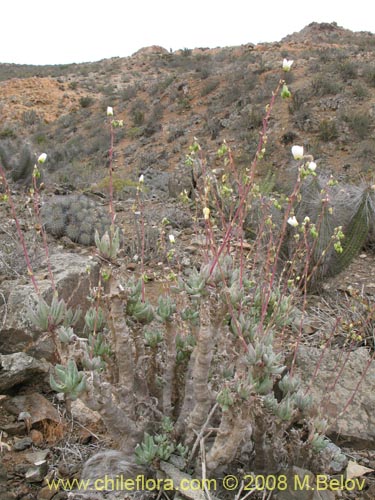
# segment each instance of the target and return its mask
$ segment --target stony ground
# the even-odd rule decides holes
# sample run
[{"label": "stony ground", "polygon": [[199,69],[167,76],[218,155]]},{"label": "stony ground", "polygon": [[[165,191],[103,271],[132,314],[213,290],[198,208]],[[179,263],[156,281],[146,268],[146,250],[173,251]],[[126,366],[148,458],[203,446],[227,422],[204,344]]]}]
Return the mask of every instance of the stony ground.
[{"label": "stony ground", "polygon": [[[2,456],[1,457],[0,484],[6,485],[2,499],[39,500],[51,498],[51,491],[43,486],[36,470],[36,480],[24,481],[25,474],[31,474],[32,464],[36,457],[48,459],[48,471],[39,471],[43,478],[56,473],[61,477],[78,477],[83,463],[90,455],[102,448],[112,447],[103,428],[95,419],[83,423],[81,418],[72,418],[67,415],[63,404],[49,388],[48,384],[31,382],[16,388],[2,396],[0,418]],[[145,271],[149,279],[146,288],[147,295],[153,303],[170,286],[169,275],[173,272],[183,272],[199,262],[204,248],[204,238],[197,236],[198,227],[191,223],[191,216],[187,214],[187,208],[180,204],[148,201],[144,205],[144,216],[157,213],[159,221],[168,216],[171,222],[163,228],[164,234],[160,235],[160,224],[146,225],[150,240],[146,250],[146,262]],[[321,293],[308,297],[308,319],[304,327],[302,342],[308,345],[320,347],[326,339],[329,323],[337,315],[348,315],[347,323],[353,320],[353,315],[347,312],[355,305],[359,329],[368,307],[372,306],[375,292],[373,271],[375,263],[375,255],[369,251],[363,251],[347,270],[335,278],[326,281]],[[118,221],[124,231],[124,241],[128,242],[119,261],[126,276],[138,275],[140,271],[136,233],[138,224],[131,209],[131,203],[116,202]],[[14,226],[10,223],[7,205],[3,203],[0,207],[4,223],[0,236],[4,248],[14,248],[6,255],[2,253],[2,282],[25,275],[20,248],[15,242]],[[24,421],[16,421],[19,408],[11,413],[6,403],[10,397],[31,395],[36,393],[44,395],[44,404],[38,403],[40,417],[29,432]],[[370,444],[353,447],[343,442],[343,449],[349,458],[366,467],[375,468],[375,451]],[[35,250],[34,262],[42,261],[39,245],[27,202],[20,220],[28,241]],[[59,241],[49,236],[50,252],[57,251],[63,247],[69,251],[83,255],[95,254],[94,248],[77,245],[65,238]],[[344,492],[341,498],[352,499],[370,499],[375,487],[375,478],[370,474],[366,478],[368,492],[362,496],[349,492]],[[343,327],[334,337],[334,345],[343,348],[348,345],[348,332]],[[174,234],[176,239],[174,256],[171,260],[165,259],[168,248],[168,234]],[[368,336],[355,347],[366,346],[372,351],[374,343],[373,330],[369,330]],[[20,207],[25,198],[23,194],[14,192],[15,199]],[[41,266],[36,272],[39,278],[47,278],[45,267]],[[61,494],[53,498],[62,500],[65,496]],[[159,246],[162,240],[165,246]]]}]

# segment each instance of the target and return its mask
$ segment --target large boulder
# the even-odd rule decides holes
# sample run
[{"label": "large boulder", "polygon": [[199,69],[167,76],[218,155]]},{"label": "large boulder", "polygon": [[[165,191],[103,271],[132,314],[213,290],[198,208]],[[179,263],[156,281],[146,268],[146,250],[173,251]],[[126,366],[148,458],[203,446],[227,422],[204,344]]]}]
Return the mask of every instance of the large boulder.
[{"label": "large boulder", "polygon": [[[37,302],[37,295],[31,282],[27,283],[22,279],[3,282],[5,304],[0,305],[0,318],[5,318],[0,337],[0,352],[4,354],[10,354],[23,351],[39,359],[43,358],[53,361],[54,346],[50,335],[45,335],[45,332],[37,333],[30,319],[29,311],[35,309]],[[56,253],[50,256],[50,261],[59,299],[64,299],[68,306],[74,309],[80,307],[84,312],[90,305],[88,298],[91,286],[96,286],[98,280],[99,264],[87,256],[64,252],[65,253]],[[46,272],[41,280],[38,274],[36,277],[42,298],[48,303],[52,300],[53,290]]]},{"label": "large boulder", "polygon": [[313,397],[316,413],[329,420],[329,435],[340,436],[340,441],[345,441],[352,446],[365,446],[371,448],[375,447],[375,363],[371,362],[371,356],[366,348],[359,348],[349,353],[342,350],[323,350],[308,346],[300,345],[297,355],[297,361],[298,371],[304,386]]},{"label": "large boulder", "polygon": [[35,382],[39,378],[45,378],[45,377],[49,370],[50,365],[46,362],[37,360],[22,351],[14,354],[4,355],[0,355],[0,393],[4,392],[13,387],[31,379]]}]

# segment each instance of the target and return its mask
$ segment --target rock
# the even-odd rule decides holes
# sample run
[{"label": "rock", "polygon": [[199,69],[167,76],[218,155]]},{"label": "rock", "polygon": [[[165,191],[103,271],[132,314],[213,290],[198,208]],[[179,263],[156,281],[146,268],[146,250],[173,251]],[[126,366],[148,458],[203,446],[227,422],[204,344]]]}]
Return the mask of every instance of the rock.
[{"label": "rock", "polygon": [[25,395],[19,395],[4,401],[3,404],[4,408],[9,412],[17,416],[22,412],[27,411],[30,415],[30,422],[31,426],[47,419],[57,423],[62,424],[63,422],[57,410],[45,397],[38,393],[32,393]]},{"label": "rock", "polygon": [[25,433],[26,429],[25,423],[23,422],[11,422],[13,423],[5,424],[1,425],[0,429],[5,432],[9,435],[21,435]]},{"label": "rock", "polygon": [[[309,388],[309,392],[312,396],[314,401],[314,407],[323,417],[328,419],[329,424],[328,435],[340,435],[340,442],[349,442],[351,446],[362,446],[372,449],[375,445],[375,363],[370,364],[371,358],[366,348],[360,348],[350,353],[344,353],[340,350],[328,350],[324,351],[309,346],[301,345],[298,350],[297,357],[297,365],[303,388]],[[353,398],[346,411],[342,413],[350,399]],[[365,369],[367,370],[365,376],[362,375]],[[317,365],[319,369],[315,375]]]},{"label": "rock", "polygon": [[38,493],[38,495],[37,500],[50,500],[53,498],[57,498],[53,496],[57,494],[55,493],[58,493],[58,490],[54,488],[49,486],[44,486]]},{"label": "rock", "polygon": [[[57,493],[58,494],[53,497],[53,500],[66,500],[69,498],[69,500],[81,500],[79,497],[72,497],[72,493],[69,493],[69,497],[68,496],[68,492],[65,492],[64,491]],[[84,500],[84,497],[80,497],[83,498],[81,499]],[[39,500],[39,498],[37,499]]]},{"label": "rock", "polygon": [[40,446],[42,445],[44,441],[44,438],[43,433],[35,429],[32,429],[30,432],[30,436],[35,446]]},{"label": "rock", "polygon": [[47,474],[48,470],[48,464],[46,460],[43,460],[36,463],[35,466],[28,469],[25,475],[25,478],[27,482],[36,483],[34,482],[40,483],[38,482],[44,481],[43,480]]},{"label": "rock", "polygon": [[178,199],[182,193],[186,193],[188,197],[192,197],[193,187],[193,174],[192,169],[187,168],[185,164],[180,166],[179,166],[172,172],[170,174],[168,182],[168,193],[170,198]]},{"label": "rock", "polygon": [[83,428],[82,428],[78,430],[78,442],[81,444],[88,444],[93,441],[94,435],[90,431]]},{"label": "rock", "polygon": [[33,443],[31,438],[29,437],[24,437],[24,438],[17,440],[12,448],[16,451],[22,451],[30,447]]},{"label": "rock", "polygon": [[74,419],[84,426],[97,425],[101,421],[101,417],[99,413],[88,408],[81,400],[77,399],[71,403],[71,413]]},{"label": "rock", "polygon": [[[0,301],[0,318],[6,317],[0,338],[0,351],[4,354],[10,354],[23,351],[38,359],[54,360],[55,349],[50,335],[45,335],[41,332],[37,333],[29,318],[29,309],[35,309],[37,302],[37,296],[31,283],[25,284],[23,279],[11,281],[6,281],[3,293],[6,299],[7,314],[4,314],[5,305]],[[90,293],[90,286],[98,281],[98,263],[85,256],[72,253],[61,252],[50,255],[50,261],[55,282],[60,299],[64,299],[68,306],[75,308],[79,306],[85,311],[90,305],[87,299]],[[50,304],[53,294],[53,290],[49,280],[41,280],[36,276],[42,297]],[[83,317],[77,325],[78,328],[83,327]]]},{"label": "rock", "polygon": [[13,353],[15,354],[4,355],[0,355],[0,391],[2,392],[7,390],[14,386],[35,378],[42,376],[44,378],[49,370],[49,364],[43,361],[39,361],[31,356],[23,352]]},{"label": "rock", "polygon": [[6,469],[3,465],[1,461],[0,462],[0,486],[5,483],[6,483],[7,479],[7,473]]},{"label": "rock", "polygon": [[207,239],[205,235],[197,235],[191,239],[191,245],[197,247],[206,247],[207,245]]},{"label": "rock", "polygon": [[280,475],[286,477],[285,484],[288,487],[284,490],[278,489],[274,496],[275,500],[335,500],[335,494],[328,489],[319,488],[316,482],[316,478],[312,472],[295,466],[294,466],[285,471],[282,471],[278,477],[280,482]]},{"label": "rock", "polygon": [[31,464],[35,464],[46,459],[51,450],[47,449],[45,450],[40,450],[35,452],[27,453],[26,452],[25,457]]}]

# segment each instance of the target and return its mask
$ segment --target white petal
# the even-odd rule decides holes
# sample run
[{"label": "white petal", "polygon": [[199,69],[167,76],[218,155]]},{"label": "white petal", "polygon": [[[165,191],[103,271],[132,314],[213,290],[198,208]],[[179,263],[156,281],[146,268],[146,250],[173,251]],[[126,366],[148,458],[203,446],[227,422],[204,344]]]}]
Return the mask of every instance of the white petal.
[{"label": "white petal", "polygon": [[291,149],[292,153],[293,156],[295,160],[299,160],[303,158],[304,154],[304,150],[303,146],[294,145]]},{"label": "white petal", "polygon": [[46,153],[42,153],[39,157],[38,159],[38,163],[41,164],[45,163],[46,159],[47,159],[47,155]]},{"label": "white petal", "polygon": [[292,226],[292,227],[296,227],[298,226],[298,222],[295,216],[291,216],[293,217],[289,217],[288,221],[287,219],[288,224]]},{"label": "white petal", "polygon": [[311,162],[309,162],[308,167],[309,170],[313,172],[316,170],[317,166],[315,162],[313,161]]}]

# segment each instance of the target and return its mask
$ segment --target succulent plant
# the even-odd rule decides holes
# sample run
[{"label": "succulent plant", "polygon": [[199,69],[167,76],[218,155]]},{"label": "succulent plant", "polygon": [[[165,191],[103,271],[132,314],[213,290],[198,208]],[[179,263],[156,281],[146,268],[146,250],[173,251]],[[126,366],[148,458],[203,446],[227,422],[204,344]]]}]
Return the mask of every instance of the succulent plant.
[{"label": "succulent plant", "polygon": [[169,296],[163,297],[164,296],[159,296],[158,302],[158,306],[156,310],[156,316],[158,320],[165,322],[170,322],[174,313],[175,313],[176,308],[176,304],[172,302],[171,298]]},{"label": "succulent plant", "polygon": [[102,358],[100,356],[94,357],[89,357],[87,354],[82,360],[82,364],[85,369],[89,371],[97,371],[99,372],[105,369],[106,365]]},{"label": "succulent plant", "polygon": [[36,160],[30,149],[29,145],[25,145],[22,149],[20,155],[19,160],[17,165],[13,166],[11,174],[12,180],[15,182],[30,183],[32,178],[33,171]]},{"label": "succulent plant", "polygon": [[144,336],[145,344],[151,348],[155,348],[158,344],[162,342],[163,338],[163,334],[161,331],[157,330],[148,330],[144,331]]},{"label": "succulent plant", "polygon": [[109,345],[106,341],[102,333],[98,333],[97,335],[90,334],[88,339],[88,343],[90,350],[93,354],[94,357],[98,357],[102,358],[103,356],[107,356],[111,354],[111,349]]},{"label": "succulent plant", "polygon": [[55,365],[55,371],[57,382],[53,374],[50,375],[50,384],[51,388],[57,392],[61,392],[69,396],[70,399],[73,400],[77,399],[80,394],[86,389],[86,380],[83,372],[79,372],[76,364],[74,360],[70,359],[68,362],[66,368],[62,365]]},{"label": "succulent plant", "polygon": [[83,232],[83,233],[80,234],[78,240],[79,243],[85,246],[90,246],[92,243],[92,236],[88,233]]},{"label": "succulent plant", "polygon": [[66,221],[62,208],[63,207],[57,206],[52,207],[50,217],[46,225],[46,230],[50,232],[53,236],[58,237],[63,236],[65,231]]},{"label": "succulent plant", "polygon": [[119,228],[114,229],[112,225],[110,230],[105,232],[101,238],[98,231],[99,230],[95,230],[95,243],[100,255],[107,260],[111,260],[115,259],[118,253],[120,246],[120,233]]},{"label": "succulent plant", "polygon": [[129,308],[128,306],[127,310],[128,314],[138,322],[142,324],[148,324],[154,319],[155,315],[154,310],[151,304],[146,299],[145,303],[139,300]]},{"label": "succulent plant", "polygon": [[41,297],[38,297],[38,302],[35,310],[29,310],[29,318],[34,325],[40,330],[53,332],[58,326],[62,325],[66,327],[76,324],[81,314],[81,309],[79,308],[73,311],[73,309],[67,307],[64,299],[58,300],[58,296],[54,295],[50,305]]},{"label": "succulent plant", "polygon": [[85,330],[91,333],[96,332],[101,332],[104,327],[106,322],[103,310],[100,306],[98,308],[90,307],[87,311],[84,318],[85,322]]},{"label": "succulent plant", "polygon": [[78,242],[78,241],[80,234],[80,226],[74,223],[71,223],[67,225],[65,230],[66,236],[67,236],[74,242]]},{"label": "succulent plant", "polygon": [[[156,434],[152,436],[147,433],[146,432],[142,443],[137,445],[135,449],[135,453],[136,461],[139,465],[146,465],[152,463],[153,460],[157,458],[164,461],[168,460],[176,448],[175,444],[172,442],[167,434]],[[180,450],[184,451],[184,448],[180,448]]]},{"label": "succulent plant", "polygon": [[58,334],[60,341],[64,344],[68,344],[73,341],[76,337],[74,331],[71,327],[67,327],[61,326],[58,330]]}]

